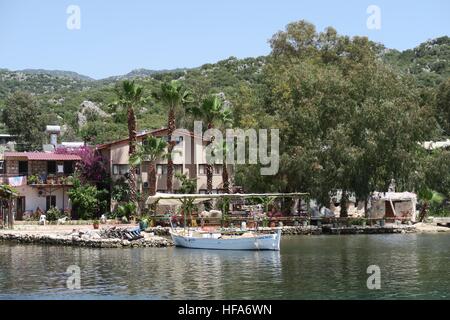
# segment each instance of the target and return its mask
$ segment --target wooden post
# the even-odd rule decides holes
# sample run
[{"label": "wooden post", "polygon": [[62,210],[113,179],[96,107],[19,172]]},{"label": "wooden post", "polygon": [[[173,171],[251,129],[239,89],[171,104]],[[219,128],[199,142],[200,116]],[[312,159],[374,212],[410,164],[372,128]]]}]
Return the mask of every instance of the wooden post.
[{"label": "wooden post", "polygon": [[11,197],[8,200],[8,228],[13,229],[14,224],[14,220],[12,208],[12,203],[13,201]]}]

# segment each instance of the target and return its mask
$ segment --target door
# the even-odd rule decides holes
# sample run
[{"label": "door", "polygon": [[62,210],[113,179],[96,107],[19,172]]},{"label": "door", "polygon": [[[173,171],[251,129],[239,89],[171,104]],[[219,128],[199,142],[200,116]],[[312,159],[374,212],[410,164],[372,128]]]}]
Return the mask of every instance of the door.
[{"label": "door", "polygon": [[56,209],[56,196],[52,195],[46,197],[46,210],[47,212],[50,208],[55,207]]},{"label": "door", "polygon": [[385,201],[385,217],[387,218],[391,218],[395,217],[394,211],[392,207],[392,205],[395,207],[395,203],[393,201],[391,206],[391,201]]},{"label": "door", "polygon": [[25,209],[26,207],[25,196],[21,196],[17,198],[17,205],[16,220],[21,220],[23,219],[23,215],[26,209]]}]

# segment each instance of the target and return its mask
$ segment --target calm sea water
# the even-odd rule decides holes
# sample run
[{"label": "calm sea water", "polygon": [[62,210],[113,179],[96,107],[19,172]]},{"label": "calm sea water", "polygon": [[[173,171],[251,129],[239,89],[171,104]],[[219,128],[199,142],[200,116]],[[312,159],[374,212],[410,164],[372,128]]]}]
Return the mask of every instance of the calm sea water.
[{"label": "calm sea water", "polygon": [[[408,234],[404,235],[307,236],[283,237],[281,252],[252,252],[196,250],[176,248],[109,249],[95,249],[49,246],[0,244],[0,299],[203,299],[450,299],[450,234]],[[368,265],[378,265],[381,270],[381,290],[367,290]],[[66,284],[68,277],[66,270],[71,265],[79,265],[81,272],[81,289],[69,290]]]}]

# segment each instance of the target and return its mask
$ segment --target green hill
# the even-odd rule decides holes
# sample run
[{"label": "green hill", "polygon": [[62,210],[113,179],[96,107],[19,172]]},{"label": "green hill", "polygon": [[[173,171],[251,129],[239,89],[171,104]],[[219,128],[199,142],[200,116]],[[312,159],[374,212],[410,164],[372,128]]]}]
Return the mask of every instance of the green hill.
[{"label": "green hill", "polygon": [[[122,137],[126,134],[126,123],[123,115],[113,112],[108,106],[115,98],[114,87],[117,82],[123,79],[134,79],[143,86],[147,96],[159,89],[162,80],[182,79],[198,99],[206,93],[222,93],[227,100],[237,101],[241,87],[253,87],[264,82],[262,71],[268,57],[238,59],[233,57],[224,60],[189,69],[161,70],[136,69],[124,75],[97,80],[72,72],[64,71],[32,70],[10,71],[6,69],[0,69],[0,108],[9,94],[21,90],[28,91],[37,96],[41,106],[58,124],[66,126],[66,139],[80,139],[88,135],[95,136],[93,142],[100,143]],[[441,37],[421,44],[413,49],[400,51],[381,48],[383,61],[402,73],[407,73],[416,78],[419,85],[434,88],[450,77],[450,37]],[[138,112],[139,129],[158,128],[166,124],[166,109],[151,99],[148,105]],[[83,128],[79,128],[78,113],[84,101],[89,101],[111,116],[106,119],[93,114],[88,117],[88,124]],[[180,117],[180,125],[184,119],[182,113]]]},{"label": "green hill", "polygon": [[443,36],[423,43],[413,49],[409,49],[402,52],[395,50],[390,50],[385,56],[385,61],[399,68],[404,72],[413,75],[418,79],[419,83],[425,86],[436,86],[450,77],[450,38],[447,36]]}]

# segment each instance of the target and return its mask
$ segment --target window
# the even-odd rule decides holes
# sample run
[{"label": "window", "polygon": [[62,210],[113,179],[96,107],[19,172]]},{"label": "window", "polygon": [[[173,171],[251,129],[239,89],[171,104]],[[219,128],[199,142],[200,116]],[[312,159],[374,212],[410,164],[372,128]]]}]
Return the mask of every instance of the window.
[{"label": "window", "polygon": [[0,161],[0,173],[5,173],[5,163],[4,161]]},{"label": "window", "polygon": [[167,165],[165,164],[158,164],[156,167],[157,174],[160,175],[166,175],[167,173]]},{"label": "window", "polygon": [[221,175],[222,173],[222,165],[214,165],[214,174],[217,175]]},{"label": "window", "polygon": [[199,164],[199,175],[206,175],[206,164]]},{"label": "window", "polygon": [[74,172],[74,161],[64,161],[64,166],[63,171],[64,169],[64,174],[73,174]]},{"label": "window", "polygon": [[19,175],[27,175],[28,173],[28,161],[19,161]]},{"label": "window", "polygon": [[174,172],[177,173],[183,173],[183,165],[179,164],[175,165],[174,166]]},{"label": "window", "polygon": [[46,210],[47,212],[50,208],[55,207],[56,207],[56,196],[52,195],[53,196],[46,196]]},{"label": "window", "polygon": [[[222,173],[222,165],[213,165],[213,166],[212,170],[214,175],[221,175]],[[207,164],[200,164],[199,167],[199,175],[206,175],[207,173]]]},{"label": "window", "polygon": [[129,165],[123,164],[114,164],[113,167],[113,175],[123,175],[129,172]]},{"label": "window", "polygon": [[50,174],[55,174],[57,171],[56,161],[47,161],[47,173]]},{"label": "window", "polygon": [[[167,175],[168,169],[168,165],[166,164],[157,164],[156,167],[156,173],[159,175]],[[183,165],[178,164],[174,164],[173,166],[174,170],[173,169],[174,173],[182,173],[183,171]]]},{"label": "window", "polygon": [[[172,136],[172,140],[176,142],[175,144],[177,145],[181,143],[182,141],[183,143],[184,138],[181,136],[177,136],[179,137]],[[167,143],[169,142],[168,137],[169,136],[165,136],[160,138],[162,139]]]}]

